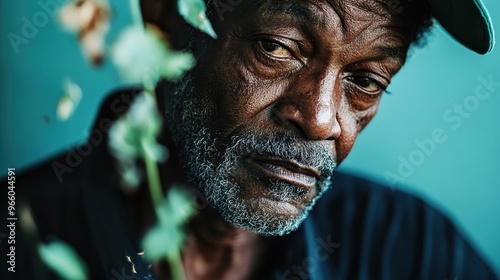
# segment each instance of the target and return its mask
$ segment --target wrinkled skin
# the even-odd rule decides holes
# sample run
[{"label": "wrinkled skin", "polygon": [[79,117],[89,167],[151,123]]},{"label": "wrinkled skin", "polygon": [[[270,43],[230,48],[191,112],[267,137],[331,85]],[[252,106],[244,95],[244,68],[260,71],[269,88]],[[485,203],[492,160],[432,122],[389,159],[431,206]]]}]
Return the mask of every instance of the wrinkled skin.
[{"label": "wrinkled skin", "polygon": [[[214,13],[212,21],[219,38],[214,41],[198,34],[191,38],[193,48],[198,57],[198,63],[185,85],[191,88],[191,94],[172,88],[179,93],[169,97],[177,100],[167,113],[169,128],[183,164],[197,157],[216,166],[223,161],[225,155],[239,137],[257,135],[260,139],[285,137],[290,143],[289,148],[300,147],[306,156],[302,158],[281,158],[272,153],[265,154],[248,151],[236,153],[224,179],[237,190],[233,198],[249,213],[272,220],[297,220],[320,194],[332,172],[315,165],[307,155],[319,155],[337,165],[341,163],[351,150],[358,135],[376,113],[384,90],[404,63],[409,44],[409,35],[404,33],[402,24],[385,4],[366,0],[333,1],[315,0],[269,1],[244,1],[231,12],[225,12],[223,21]],[[257,236],[252,231],[268,234],[282,234],[289,231],[260,231],[252,226],[252,221],[232,219],[230,209],[208,199],[215,211],[205,210],[193,221],[192,232],[183,256],[186,273],[190,279],[244,279],[262,269],[260,256],[266,251],[265,238]],[[164,27],[173,42],[183,41],[182,33],[172,31],[172,19],[166,20],[153,12],[149,21]],[[187,168],[187,181],[197,186],[206,197],[212,196],[210,187],[202,184],[208,179]],[[298,191],[296,196],[277,195],[271,182],[280,181],[295,188],[283,188]],[[199,140],[198,129],[208,129],[210,133],[202,148],[190,154],[190,144]],[[186,98],[192,101],[187,114],[171,112],[186,105]],[[221,171],[215,168],[207,173]],[[192,117],[191,123],[183,122]]]},{"label": "wrinkled skin", "polygon": [[[406,45],[390,14],[381,10],[382,6],[348,2],[338,7],[323,1],[281,1],[262,1],[258,4],[241,4],[245,12],[233,11],[223,22],[215,23],[219,38],[199,52],[199,65],[192,75],[188,88],[195,88],[194,93],[186,98],[195,99],[198,104],[170,110],[189,111],[181,118],[174,115],[168,118],[174,126],[185,126],[189,129],[174,132],[174,138],[178,138],[177,145],[184,148],[184,161],[188,162],[199,156],[216,165],[222,162],[228,146],[232,147],[239,137],[255,135],[265,139],[290,137],[289,145],[281,150],[303,149],[304,159],[279,151],[280,140],[272,143],[276,150],[268,149],[265,154],[256,147],[247,147],[233,157],[230,170],[213,168],[212,173],[227,173],[227,185],[236,185],[233,197],[226,196],[211,200],[212,193],[211,186],[203,186],[208,179],[200,175],[204,170],[197,168],[188,169],[188,177],[192,180],[227,221],[250,230],[270,235],[286,233],[290,230],[259,229],[248,224],[253,222],[230,217],[233,210],[218,205],[234,197],[234,204],[246,208],[255,215],[273,215],[278,220],[297,218],[323,190],[335,164],[329,164],[329,170],[322,169],[310,155],[317,151],[315,157],[338,164],[343,161],[352,148],[358,134],[372,118],[377,110],[383,92],[393,76],[402,66]],[[278,180],[304,189],[287,200],[281,195],[273,195],[270,191],[284,188],[271,184],[268,179]],[[214,145],[212,153],[187,146],[201,138],[211,138],[204,146]],[[192,112],[198,112],[203,116],[186,125],[182,120],[191,119]],[[211,136],[196,134],[204,128],[210,129]],[[220,186],[219,192],[231,190],[229,186]],[[263,224],[264,218],[253,223]],[[185,91],[177,95],[189,95]],[[195,162],[200,167],[204,162]]]}]

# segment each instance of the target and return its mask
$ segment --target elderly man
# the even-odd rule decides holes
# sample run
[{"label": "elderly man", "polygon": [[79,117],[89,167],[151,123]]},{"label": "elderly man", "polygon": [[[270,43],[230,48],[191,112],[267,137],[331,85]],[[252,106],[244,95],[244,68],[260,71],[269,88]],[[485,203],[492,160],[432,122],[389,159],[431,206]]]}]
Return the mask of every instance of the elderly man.
[{"label": "elderly man", "polygon": [[[493,42],[491,26],[486,12],[476,0],[443,1],[431,0],[376,1],[364,0],[208,1],[209,15],[219,39],[213,39],[189,27],[176,12],[175,1],[143,0],[144,19],[164,31],[175,48],[191,50],[197,59],[197,66],[177,83],[162,83],[157,89],[167,124],[162,138],[173,155],[167,163],[161,166],[163,184],[185,183],[197,190],[208,204],[189,224],[182,259],[185,279],[497,279],[489,266],[444,216],[417,198],[353,176],[333,172],[349,153],[359,133],[375,115],[382,95],[394,76],[404,65],[409,48],[421,42],[435,17],[460,43],[479,53],[489,52]],[[169,279],[168,265],[157,263],[151,268],[139,257],[141,236],[154,222],[147,189],[143,188],[131,195],[122,192],[118,186],[114,162],[105,145],[100,145],[59,183],[49,163],[31,171],[18,179],[23,198],[29,203],[43,241],[56,236],[72,245],[89,266],[92,279]],[[117,118],[125,110],[115,110],[123,98],[134,97],[134,91],[124,91],[108,97],[96,122]],[[22,261],[17,276],[30,278],[29,258],[18,253]],[[64,155],[52,162],[63,161]]]}]

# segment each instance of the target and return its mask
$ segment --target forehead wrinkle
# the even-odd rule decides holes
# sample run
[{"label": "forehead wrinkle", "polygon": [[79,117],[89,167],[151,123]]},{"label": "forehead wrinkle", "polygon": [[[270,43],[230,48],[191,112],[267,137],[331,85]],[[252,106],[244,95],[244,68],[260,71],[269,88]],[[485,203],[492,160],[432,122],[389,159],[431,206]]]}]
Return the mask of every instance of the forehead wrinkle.
[{"label": "forehead wrinkle", "polygon": [[[257,8],[258,13],[265,17],[274,17],[278,15],[284,15],[292,18],[298,21],[301,25],[306,26],[316,25],[316,27],[325,27],[328,25],[341,28],[336,36],[343,37],[348,36],[350,30],[360,26],[355,22],[363,22],[372,23],[374,14],[387,19],[391,16],[383,12],[387,11],[386,4],[380,1],[375,2],[369,1],[358,1],[351,3],[338,0],[257,0],[253,3]],[[362,13],[358,13],[361,9]]]},{"label": "forehead wrinkle", "polygon": [[292,17],[298,20],[301,24],[305,24],[310,25],[310,24],[323,25],[324,23],[324,19],[318,11],[313,11],[303,3],[305,1],[289,0],[283,0],[279,1],[268,1],[269,6],[264,5],[260,7],[263,15],[268,16],[274,16],[277,14],[284,14]]},{"label": "forehead wrinkle", "polygon": [[394,34],[388,34],[382,30],[387,28],[382,27],[371,30],[369,30],[367,26],[358,32],[358,36],[359,40],[353,40],[348,43],[352,48],[357,49],[361,52],[368,52],[370,59],[380,58],[379,59],[387,58],[399,60],[402,64],[406,59],[406,55],[407,47],[402,39],[398,36]]},{"label": "forehead wrinkle", "polygon": [[[375,1],[369,0],[358,0],[360,1],[347,2],[346,4],[351,11],[349,13],[356,17],[354,18],[355,22],[362,23],[364,22],[366,27],[360,31],[364,31],[377,21],[379,21],[380,25],[377,29],[391,32],[391,37],[397,37],[397,41],[402,43],[401,49],[402,53],[399,54],[399,58],[406,59],[406,55],[407,49],[410,43],[405,30],[405,23],[402,19],[401,15],[393,13],[389,6],[392,0],[379,0]],[[382,53],[391,54],[391,57],[395,57],[396,52],[392,52],[382,51]]]},{"label": "forehead wrinkle", "polygon": [[264,5],[260,6],[262,15],[269,17],[274,17],[277,15],[285,15],[291,17],[302,25],[308,33],[315,29],[321,28],[323,31],[327,29],[327,26],[333,30],[337,30],[334,35],[340,42],[348,33],[348,16],[343,1],[333,0],[281,0],[277,1],[269,0]]},{"label": "forehead wrinkle", "polygon": [[[365,15],[371,16],[376,15],[382,18],[387,19],[391,19],[392,15],[390,11],[387,6],[387,3],[384,1],[365,1],[351,1],[345,3],[346,9],[353,10],[362,11],[361,18]],[[360,14],[356,12],[351,12],[352,15]],[[367,20],[373,20],[373,18],[367,17]],[[362,20],[358,18],[357,20]]]},{"label": "forehead wrinkle", "polygon": [[[391,34],[390,37],[398,37],[397,46],[401,42],[405,45],[403,36],[398,35],[401,31],[401,27],[398,26],[399,21],[391,13],[387,5],[387,1],[383,0],[374,1],[370,0],[347,1],[327,0],[328,3],[341,21],[344,31],[341,35],[343,44],[349,44],[353,42],[358,38],[376,34]],[[404,46],[401,46],[401,51],[399,47],[394,48],[390,47],[386,49],[380,50],[377,53],[385,54],[395,58],[405,58]],[[394,39],[389,40],[394,42]]]}]

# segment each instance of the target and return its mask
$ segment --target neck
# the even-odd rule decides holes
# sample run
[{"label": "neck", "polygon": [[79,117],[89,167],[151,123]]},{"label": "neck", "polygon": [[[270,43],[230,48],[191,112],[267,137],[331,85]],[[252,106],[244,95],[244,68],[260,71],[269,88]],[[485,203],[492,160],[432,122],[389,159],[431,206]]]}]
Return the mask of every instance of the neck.
[{"label": "neck", "polygon": [[208,207],[201,211],[190,223],[186,245],[183,251],[183,258],[187,279],[246,279],[253,275],[262,268],[262,262],[264,254],[268,245],[268,239],[251,232],[236,227],[224,221],[214,209]]},{"label": "neck", "polygon": [[222,219],[218,212],[209,206],[205,207],[207,208],[201,210],[196,217],[195,216],[189,225],[189,231],[197,240],[210,246],[232,246],[236,247],[243,246],[256,240],[260,237],[258,234],[238,228],[233,225],[226,222]]}]

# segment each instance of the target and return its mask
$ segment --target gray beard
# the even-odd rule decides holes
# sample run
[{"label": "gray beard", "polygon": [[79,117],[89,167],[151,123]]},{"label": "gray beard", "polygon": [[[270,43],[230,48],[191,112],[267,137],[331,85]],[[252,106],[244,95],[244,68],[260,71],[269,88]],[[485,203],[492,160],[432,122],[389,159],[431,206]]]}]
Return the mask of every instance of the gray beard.
[{"label": "gray beard", "polygon": [[[174,93],[167,94],[166,124],[177,148],[187,176],[188,183],[199,190],[208,204],[216,210],[225,221],[243,229],[264,235],[284,235],[290,233],[298,228],[321,195],[330,187],[336,163],[325,146],[317,144],[305,144],[292,134],[286,133],[281,133],[270,135],[261,135],[254,133],[241,133],[232,137],[230,144],[224,145],[225,149],[217,148],[222,146],[219,140],[209,128],[208,123],[211,117],[210,106],[197,95],[197,91],[187,75],[178,85]],[[250,157],[254,155],[270,155],[285,158],[291,158],[315,168],[323,175],[317,179],[315,196],[311,199],[299,214],[292,216],[279,216],[271,209],[260,207],[251,201],[245,198],[240,184],[230,177],[234,168],[243,157]],[[282,201],[289,201],[302,198],[306,195],[306,191],[300,187],[280,180],[269,179],[268,184],[270,193]]]}]

